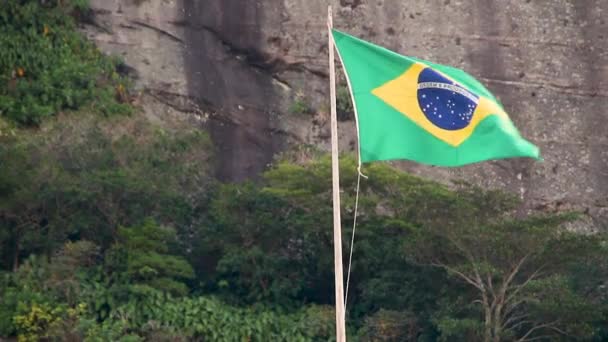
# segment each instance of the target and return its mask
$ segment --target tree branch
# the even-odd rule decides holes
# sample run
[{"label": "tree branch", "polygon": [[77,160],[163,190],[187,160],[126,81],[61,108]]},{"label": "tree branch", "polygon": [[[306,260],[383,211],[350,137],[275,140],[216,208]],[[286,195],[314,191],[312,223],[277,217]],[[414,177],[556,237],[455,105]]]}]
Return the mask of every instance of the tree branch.
[{"label": "tree branch", "polygon": [[[508,306],[507,307],[503,314],[503,318],[505,318],[511,313],[519,306],[527,301],[528,298],[522,298],[522,299]],[[506,320],[505,323],[507,322],[510,320]],[[513,317],[515,316],[510,316]]]},{"label": "tree branch", "polygon": [[540,324],[531,328],[523,337],[517,340],[517,342],[522,342],[529,341],[532,339],[528,339],[528,335],[529,337],[534,331],[545,328],[553,328],[557,329],[554,325],[559,322],[557,320],[549,323]]},{"label": "tree branch", "polygon": [[532,281],[542,274],[541,273],[542,267],[538,269],[527,279],[525,280],[523,284],[516,286],[514,291],[506,298],[505,303],[507,303],[514,299],[520,291],[524,288]]},{"label": "tree branch", "polygon": [[502,295],[506,294],[507,291],[511,283],[519,271],[522,266],[532,253],[528,253],[523,257],[513,269],[503,284],[502,288],[501,289],[501,293]]},{"label": "tree branch", "polygon": [[522,342],[526,342],[538,340],[544,339],[552,337],[552,335],[541,335],[536,337],[523,340],[519,340]]},{"label": "tree branch", "polygon": [[[518,322],[510,327],[505,327],[506,329],[510,329],[512,330],[517,328],[525,324],[531,323],[535,323],[533,321],[527,320],[522,320]],[[521,315],[516,319],[522,319],[527,317],[530,315]],[[514,318],[513,323],[515,320]]]},{"label": "tree branch", "polygon": [[483,284],[480,283],[475,281],[475,280],[461,272],[456,270],[455,269],[444,264],[439,262],[431,262],[430,265],[436,267],[442,268],[447,271],[456,274],[468,283],[472,285],[481,291],[484,291]]},{"label": "tree branch", "polygon": [[494,307],[496,305],[497,299],[496,293],[495,293],[493,285],[492,276],[493,275],[489,274],[487,276],[487,282],[489,291],[491,294],[493,298],[493,300],[492,307]]}]

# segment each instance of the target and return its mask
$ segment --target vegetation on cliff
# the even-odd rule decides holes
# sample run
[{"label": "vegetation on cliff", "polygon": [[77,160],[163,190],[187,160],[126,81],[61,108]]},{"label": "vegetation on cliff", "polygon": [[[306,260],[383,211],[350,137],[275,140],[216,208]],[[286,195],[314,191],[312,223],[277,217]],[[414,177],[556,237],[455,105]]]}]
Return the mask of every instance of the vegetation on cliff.
[{"label": "vegetation on cliff", "polygon": [[87,0],[20,1],[1,1],[0,7],[0,117],[21,125],[37,125],[46,117],[52,116],[64,110],[72,110],[85,106],[97,112],[112,114],[130,112],[130,106],[122,104],[127,100],[126,81],[118,71],[119,62],[105,56],[76,29],[76,19],[86,14]]}]

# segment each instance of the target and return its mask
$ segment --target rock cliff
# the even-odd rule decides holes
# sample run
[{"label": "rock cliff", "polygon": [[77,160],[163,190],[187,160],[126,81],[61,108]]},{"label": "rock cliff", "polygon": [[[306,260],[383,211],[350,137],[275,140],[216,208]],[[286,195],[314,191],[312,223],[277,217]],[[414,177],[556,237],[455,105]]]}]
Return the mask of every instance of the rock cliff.
[{"label": "rock cliff", "polygon": [[[463,179],[485,186],[506,189],[521,196],[527,208],[546,210],[580,209],[586,212],[596,227],[606,226],[608,216],[608,0],[450,0],[410,1],[388,0],[332,0],[335,27],[401,53],[463,68],[486,84],[500,99],[523,135],[541,147],[544,162],[516,159],[496,161],[452,169],[439,169],[402,161],[396,164],[412,172],[438,180]],[[274,155],[292,145],[311,144],[327,150],[329,141],[326,13],[328,1],[312,0],[92,0],[93,14],[84,30],[105,52],[122,55],[142,94],[142,104],[151,118],[171,118],[190,121],[211,132],[219,158],[218,175],[225,180],[240,180],[255,176],[266,167]],[[340,148],[344,151],[357,147],[353,118],[340,121]]]}]

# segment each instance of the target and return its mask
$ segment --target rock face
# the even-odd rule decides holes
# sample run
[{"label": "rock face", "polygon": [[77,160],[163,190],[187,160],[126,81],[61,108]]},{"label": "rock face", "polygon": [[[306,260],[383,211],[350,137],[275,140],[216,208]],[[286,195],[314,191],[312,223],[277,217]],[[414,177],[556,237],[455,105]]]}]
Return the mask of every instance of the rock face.
[{"label": "rock face", "polygon": [[[438,180],[463,179],[485,186],[506,189],[521,196],[528,209],[559,210],[573,208],[586,211],[596,227],[604,227],[608,216],[608,9],[608,0],[442,0],[420,1],[376,0],[333,0],[335,27],[401,53],[463,68],[486,84],[501,100],[524,136],[541,147],[544,162],[516,159],[489,162],[455,169],[439,169],[402,161],[396,164],[412,172]],[[142,103],[151,118],[171,117],[192,121],[210,131],[217,147],[218,175],[223,179],[237,181],[253,177],[265,168],[276,153],[294,145],[311,144],[327,150],[329,141],[326,13],[327,0],[91,0],[95,16],[85,31],[105,51],[122,56],[137,78],[137,85],[143,92]],[[355,128],[351,118],[340,121],[340,147],[344,151],[356,148]]]}]

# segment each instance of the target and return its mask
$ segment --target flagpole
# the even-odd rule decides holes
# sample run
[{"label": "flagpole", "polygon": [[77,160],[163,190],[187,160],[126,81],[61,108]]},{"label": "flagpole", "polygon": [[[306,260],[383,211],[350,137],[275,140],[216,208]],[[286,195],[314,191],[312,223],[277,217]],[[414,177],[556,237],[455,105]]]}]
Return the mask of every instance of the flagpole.
[{"label": "flagpole", "polygon": [[334,46],[331,29],[333,28],[332,8],[329,5],[328,12],[328,28],[329,42],[328,46],[329,54],[330,97],[331,103],[331,139],[332,161],[332,182],[333,204],[334,234],[334,255],[335,277],[336,324],[336,342],[346,342],[345,317],[343,281],[342,246],[340,208],[339,185],[339,169],[338,146],[336,103],[335,65],[334,54]]}]

